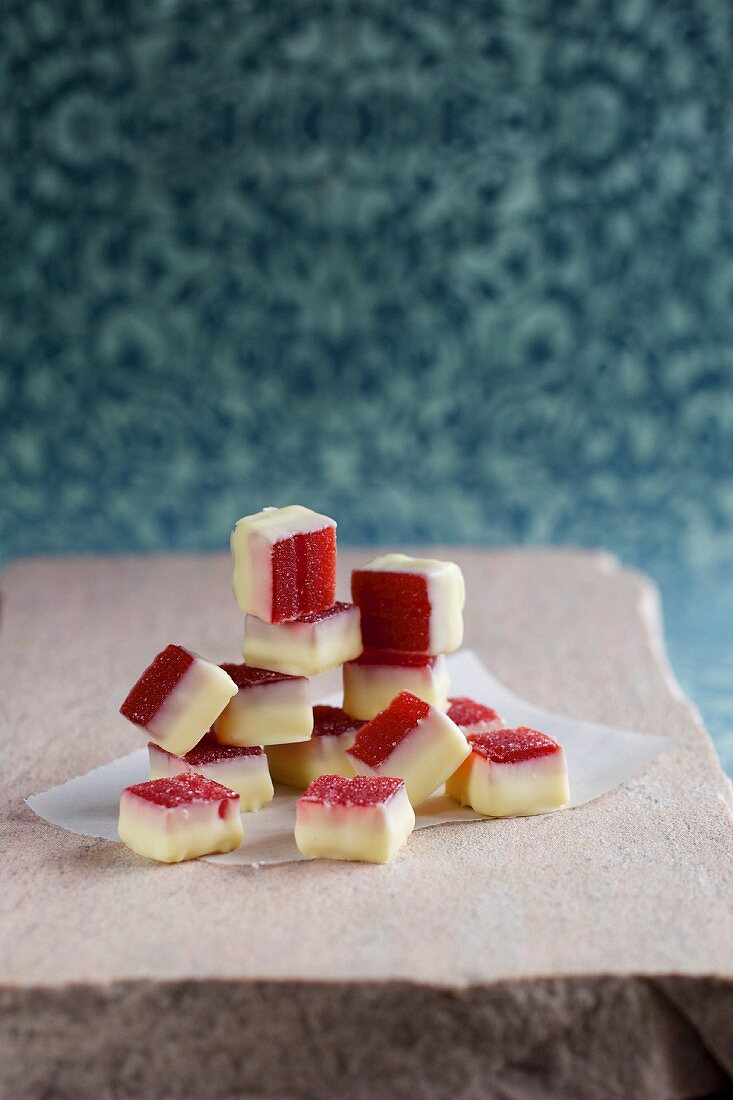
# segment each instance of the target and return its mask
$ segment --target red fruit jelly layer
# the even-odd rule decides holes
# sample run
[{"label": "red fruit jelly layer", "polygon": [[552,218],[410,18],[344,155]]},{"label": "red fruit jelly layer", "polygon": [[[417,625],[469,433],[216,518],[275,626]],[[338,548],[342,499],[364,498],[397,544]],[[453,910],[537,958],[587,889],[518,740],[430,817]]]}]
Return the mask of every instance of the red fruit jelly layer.
[{"label": "red fruit jelly layer", "polygon": [[561,751],[560,745],[550,737],[538,731],[525,727],[519,727],[514,729],[507,729],[469,734],[468,741],[475,753],[495,763],[505,764],[518,763],[533,759],[552,755]]},{"label": "red fruit jelly layer", "polygon": [[245,664],[226,664],[220,666],[231,678],[240,690],[259,686],[270,683],[282,681],[303,680],[305,677],[289,675]]},{"label": "red fruit jelly layer", "polygon": [[376,649],[364,649],[360,656],[349,663],[370,666],[408,667],[417,668],[431,667],[436,664],[437,657],[424,654]]},{"label": "red fruit jelly layer", "polygon": [[335,598],[336,572],[336,531],[332,526],[321,530],[305,533],[299,533],[275,543],[272,549],[272,595],[271,618],[274,623],[289,621],[330,608]]},{"label": "red fruit jelly layer", "polygon": [[459,726],[469,726],[484,722],[494,722],[499,720],[499,716],[496,711],[467,697],[457,697],[449,699],[448,717]]},{"label": "red fruit jelly layer", "polygon": [[365,723],[361,720],[353,719],[341,708],[324,705],[315,705],[313,709],[314,723],[313,736],[336,736],[362,728]]},{"label": "red fruit jelly layer", "polygon": [[120,713],[133,723],[144,727],[154,716],[194,661],[193,655],[178,645],[171,644],[158,654],[131,689],[120,708]]},{"label": "red fruit jelly layer", "polygon": [[193,749],[186,753],[184,759],[193,766],[215,763],[223,760],[240,759],[244,757],[264,756],[264,750],[258,746],[244,746],[220,745],[209,733]]},{"label": "red fruit jelly layer", "polygon": [[140,783],[126,788],[125,793],[129,793],[164,808],[171,809],[198,803],[222,802],[219,808],[220,817],[225,815],[228,802],[240,799],[237,794],[225,786],[197,773],[185,773],[173,778],[163,778]]},{"label": "red fruit jelly layer", "polygon": [[352,807],[369,807],[384,804],[404,786],[403,780],[398,778],[375,776],[360,776],[349,778],[333,775],[323,775],[312,781],[300,799],[329,806]]},{"label": "red fruit jelly layer", "polygon": [[429,648],[431,607],[428,597],[428,588],[426,578],[417,574],[356,570],[352,574],[352,600],[360,607],[362,638],[365,647],[418,652]]},{"label": "red fruit jelly layer", "polygon": [[365,724],[358,733],[352,748],[346,751],[371,767],[376,767],[383,763],[395,748],[421,720],[428,716],[431,709],[430,705],[408,692],[402,692],[394,698],[387,708],[379,713],[375,718]]},{"label": "red fruit jelly layer", "polygon": [[298,623],[311,624],[317,623],[352,609],[355,605],[351,603],[341,601],[337,601],[329,607],[319,611],[314,611],[300,617],[296,620]]}]

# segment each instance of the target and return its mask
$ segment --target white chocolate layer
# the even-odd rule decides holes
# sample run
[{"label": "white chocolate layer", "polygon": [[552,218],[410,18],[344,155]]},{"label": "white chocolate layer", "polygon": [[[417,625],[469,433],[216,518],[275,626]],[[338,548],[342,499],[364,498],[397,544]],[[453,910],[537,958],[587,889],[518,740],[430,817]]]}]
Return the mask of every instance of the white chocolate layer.
[{"label": "white chocolate layer", "polygon": [[215,801],[168,808],[155,804],[126,791],[121,795],[118,828],[120,839],[138,855],[166,863],[178,862],[213,853],[233,851],[242,843],[243,835],[241,816],[234,800],[228,802],[224,818],[219,813],[220,801]]},{"label": "white chocolate layer", "polygon": [[199,742],[237,692],[237,686],[227,673],[216,665],[194,654],[194,660],[147,725],[146,729],[151,739],[175,754],[183,755]]},{"label": "white chocolate layer", "polygon": [[272,549],[276,543],[297,534],[304,534],[336,526],[335,521],[300,505],[293,505],[280,508],[265,508],[261,512],[244,517],[237,522],[230,538],[230,544],[233,561],[232,586],[235,598],[241,610],[270,623],[272,610]]},{"label": "white chocolate layer", "polygon": [[313,715],[309,697],[308,683],[305,679],[266,682],[260,685],[243,688],[237,693],[214,724],[214,733],[219,743],[246,746],[260,746],[305,741],[309,738],[313,729]]},{"label": "white chocolate layer", "polygon": [[415,558],[399,553],[393,553],[378,557],[360,569],[370,571],[404,573],[424,575],[427,585],[427,594],[431,609],[430,622],[430,640],[427,652],[433,655],[452,652],[461,646],[463,638],[463,609],[465,602],[465,584],[462,572],[457,564],[436,559]]},{"label": "white chocolate layer", "polygon": [[498,716],[495,720],[489,721],[481,721],[467,725],[463,725],[457,723],[468,739],[468,736],[475,733],[490,732],[506,728],[505,722]]},{"label": "white chocolate layer", "polygon": [[441,710],[446,710],[450,682],[447,663],[443,655],[438,655],[433,665],[413,667],[409,666],[364,664],[353,662],[343,665],[344,710],[356,719],[370,720],[387,707],[392,700],[402,691],[408,691]]},{"label": "white chocolate layer", "polygon": [[563,806],[569,801],[569,791],[567,767],[564,750],[552,754],[518,762],[495,762],[474,751],[446,783],[446,793],[464,805],[470,806],[478,813],[493,817],[530,816],[545,813]]},{"label": "white chocolate layer", "polygon": [[352,604],[342,611],[313,623],[297,620],[287,623],[271,624],[251,615],[246,616],[243,655],[248,664],[293,675],[314,676],[334,668],[357,657],[362,651],[359,609]]},{"label": "white chocolate layer", "polygon": [[334,775],[353,777],[355,771],[346,752],[353,744],[357,730],[352,730],[342,734],[313,736],[308,741],[290,745],[280,745],[268,746],[266,750],[272,778],[277,782],[304,790],[312,781],[322,775]]},{"label": "white chocolate layer", "polygon": [[408,839],[415,825],[415,814],[405,791],[402,787],[385,803],[375,806],[333,806],[299,800],[296,807],[295,841],[302,854],[313,857],[381,863],[391,860]]},{"label": "white chocolate layer", "polygon": [[272,801],[274,790],[265,753],[234,758],[227,758],[201,764],[192,764],[182,756],[174,755],[151,742],[149,746],[150,779],[171,778],[184,772],[196,772],[224,785],[240,796],[239,812],[253,812]]},{"label": "white chocolate layer", "polygon": [[470,752],[469,744],[460,729],[442,712],[433,707],[395,747],[386,759],[375,767],[371,767],[354,755],[349,756],[355,771],[364,775],[374,774],[403,778],[411,804],[417,806],[428,797],[455,771]]}]

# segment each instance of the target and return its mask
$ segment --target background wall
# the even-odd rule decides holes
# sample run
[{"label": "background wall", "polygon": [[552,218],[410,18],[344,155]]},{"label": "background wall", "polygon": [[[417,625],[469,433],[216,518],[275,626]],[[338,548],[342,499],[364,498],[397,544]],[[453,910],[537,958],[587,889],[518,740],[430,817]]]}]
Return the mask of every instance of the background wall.
[{"label": "background wall", "polygon": [[606,546],[658,576],[666,595],[673,657],[733,765],[733,647],[731,643],[733,536],[733,8],[727,0],[504,0],[210,0],[4,0],[0,41],[0,551],[5,559],[25,553],[223,547],[233,519],[266,503],[304,502],[338,516],[342,541],[568,542]]}]

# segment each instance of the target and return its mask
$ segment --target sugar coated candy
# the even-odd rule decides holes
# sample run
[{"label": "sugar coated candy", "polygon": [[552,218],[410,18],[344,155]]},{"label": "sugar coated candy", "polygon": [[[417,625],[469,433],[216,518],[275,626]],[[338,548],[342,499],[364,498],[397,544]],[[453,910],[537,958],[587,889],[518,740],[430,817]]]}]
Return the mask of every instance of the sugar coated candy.
[{"label": "sugar coated candy", "polygon": [[233,562],[232,585],[235,597],[241,610],[268,623],[288,622],[331,607],[335,600],[336,568],[336,522],[297,504],[282,508],[268,508],[238,521],[231,536],[231,547]]},{"label": "sugar coated candy", "polygon": [[383,776],[359,776],[350,778],[334,775],[323,775],[312,782],[296,804],[295,841],[302,854],[312,857],[382,863],[390,861],[405,843],[414,828],[415,816],[402,779]]},{"label": "sugar coated candy", "polygon": [[221,745],[209,733],[198,745],[183,756],[173,754],[153,742],[149,742],[150,779],[171,778],[186,772],[195,772],[214,780],[231,789],[240,796],[240,812],[256,811],[273,799],[274,790],[264,750],[258,746],[243,746]]},{"label": "sugar coated candy", "polygon": [[352,718],[341,708],[317,704],[313,709],[314,722],[312,735],[308,741],[298,743],[267,746],[267,752],[272,778],[277,782],[303,789],[320,775],[331,774],[349,777],[354,775],[354,769],[345,751],[352,746],[357,733],[364,723]]},{"label": "sugar coated candy", "polygon": [[452,652],[461,645],[463,634],[462,612],[465,600],[465,588],[462,572],[456,564],[432,559],[413,558],[402,554],[389,554],[377,558],[352,574],[352,599],[361,611],[362,640],[365,648],[386,649],[433,655]]},{"label": "sugar coated candy", "polygon": [[147,732],[149,738],[175,754],[185,754],[198,743],[237,692],[237,686],[222,668],[178,645],[168,645],[152,662],[132,687],[119,712],[131,722]]},{"label": "sugar coated candy", "polygon": [[407,691],[443,710],[447,707],[447,695],[449,688],[449,676],[445,657],[385,650],[367,649],[356,659],[343,665],[344,709],[358,719],[370,720],[387,707],[394,697],[403,691]]},{"label": "sugar coated candy", "polygon": [[494,817],[535,815],[562,807],[569,799],[568,774],[564,751],[556,741],[541,732],[524,727],[471,733],[467,738],[472,752],[446,783],[446,793],[464,805],[470,806],[478,813]]},{"label": "sugar coated candy", "polygon": [[222,744],[249,746],[276,744],[308,740],[312,731],[313,721],[307,678],[300,676],[296,677],[246,664],[226,664],[221,666],[232,679],[238,690],[214,725],[214,737]]},{"label": "sugar coated candy", "polygon": [[448,715],[462,730],[467,737],[469,733],[478,732],[486,732],[504,727],[504,722],[494,709],[466,697],[453,697],[448,700]]},{"label": "sugar coated candy", "polygon": [[436,790],[458,767],[471,750],[462,732],[444,713],[408,692],[403,692],[394,699],[387,708],[361,728],[352,747],[347,753],[357,774],[398,776],[404,779],[410,801],[416,807]]},{"label": "sugar coated candy", "polygon": [[242,843],[243,831],[238,795],[226,787],[199,774],[187,773],[174,777],[148,781],[126,788],[120,798],[118,833],[123,842],[137,854],[160,862],[173,863],[209,854],[232,851]]},{"label": "sugar coated candy", "polygon": [[336,602],[325,610],[312,612],[293,621],[281,623],[268,623],[252,615],[246,616],[243,655],[246,661],[274,670],[290,674],[314,676],[334,668],[358,656],[362,650],[359,609],[352,603]]}]

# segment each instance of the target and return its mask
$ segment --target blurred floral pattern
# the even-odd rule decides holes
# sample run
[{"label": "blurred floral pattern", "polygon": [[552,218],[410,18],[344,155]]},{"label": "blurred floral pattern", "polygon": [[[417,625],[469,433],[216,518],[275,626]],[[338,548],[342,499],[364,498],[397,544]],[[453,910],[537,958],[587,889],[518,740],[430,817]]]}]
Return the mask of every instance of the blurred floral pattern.
[{"label": "blurred floral pattern", "polygon": [[733,145],[733,7],[725,0],[403,0],[129,0],[5,0],[0,41],[0,555],[45,551],[221,547],[234,518],[267,503],[303,500],[339,517],[344,542],[456,540],[601,543],[660,576],[676,617],[697,640],[674,654],[696,685],[714,666],[720,735],[732,723],[717,629],[687,613],[696,576],[733,612]]}]

